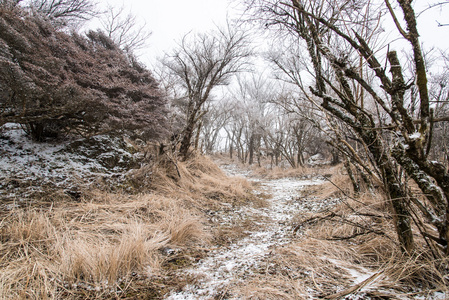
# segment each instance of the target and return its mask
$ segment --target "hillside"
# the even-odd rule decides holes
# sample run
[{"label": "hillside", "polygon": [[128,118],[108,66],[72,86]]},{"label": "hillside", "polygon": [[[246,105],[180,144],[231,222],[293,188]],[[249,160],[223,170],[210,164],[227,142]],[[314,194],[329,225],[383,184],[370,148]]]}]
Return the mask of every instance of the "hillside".
[{"label": "hillside", "polygon": [[[447,260],[435,260],[424,251],[412,256],[404,256],[397,245],[382,195],[373,191],[354,197],[349,180],[342,166],[290,169],[249,167],[223,156],[214,157],[215,163],[209,158],[196,155],[186,162],[180,162],[168,154],[144,159],[144,152],[121,139],[104,136],[51,143],[30,142],[21,130],[15,128],[2,133],[0,166],[2,207],[0,226],[1,239],[0,258],[0,298],[6,299],[267,299],[447,299],[447,277],[442,271],[447,264]],[[16,125],[8,124],[9,129]]]},{"label": "hillside", "polygon": [[8,123],[8,131],[1,133],[2,153],[0,161],[1,191],[1,253],[0,298],[65,299],[127,297],[140,294],[145,300],[154,295],[163,295],[175,279],[168,277],[178,266],[178,260],[183,264],[203,255],[213,236],[207,222],[207,213],[229,205],[238,205],[251,200],[250,186],[245,180],[228,178],[212,162],[204,158],[191,159],[187,164],[175,163],[167,156],[154,158],[143,163],[144,152],[136,152],[136,147],[119,138],[98,136],[87,139],[43,143],[30,141],[22,130]]},{"label": "hillside", "polygon": [[134,168],[139,168],[142,156],[132,144],[128,143],[121,137],[95,136],[89,139],[72,139],[58,140],[42,143],[32,142],[18,124],[7,123],[0,132],[0,195],[3,200],[15,201],[17,205],[28,198],[41,193],[46,194],[61,191],[69,195],[83,189],[98,185],[103,181],[110,181],[111,186],[123,179],[125,173]]}]

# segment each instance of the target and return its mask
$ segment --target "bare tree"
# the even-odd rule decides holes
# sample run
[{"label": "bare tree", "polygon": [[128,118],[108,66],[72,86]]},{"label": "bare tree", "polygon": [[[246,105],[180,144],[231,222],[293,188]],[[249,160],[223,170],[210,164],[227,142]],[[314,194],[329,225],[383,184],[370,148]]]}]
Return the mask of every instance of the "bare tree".
[{"label": "bare tree", "polygon": [[204,146],[204,150],[207,154],[211,154],[215,150],[217,150],[218,145],[220,141],[220,133],[231,118],[232,114],[235,109],[234,105],[226,96],[222,99],[211,103],[209,108],[207,109],[208,113],[203,117],[201,129],[202,135],[201,133]]},{"label": "bare tree", "polygon": [[228,84],[232,76],[241,71],[248,63],[248,58],[252,55],[249,45],[248,34],[229,26],[224,29],[219,29],[206,34],[186,34],[176,49],[165,57],[162,62],[169,71],[176,76],[178,85],[184,90],[186,99],[185,118],[185,124],[182,134],[180,149],[180,154],[184,159],[188,159],[189,151],[194,131],[201,117],[205,114],[204,105],[211,97],[211,92],[218,86]]},{"label": "bare tree", "polygon": [[80,22],[86,21],[99,14],[96,7],[96,3],[91,0],[31,0],[23,2],[33,10],[48,17],[54,25],[65,26]]},{"label": "bare tree", "polygon": [[111,39],[124,50],[128,52],[132,52],[144,48],[148,39],[152,33],[146,29],[146,23],[139,24],[137,17],[130,12],[127,13],[124,6],[117,8],[109,5],[101,20],[102,28]]},{"label": "bare tree", "polygon": [[[394,222],[402,249],[409,253],[414,249],[409,203],[413,203],[437,230],[439,235],[435,236],[427,232],[425,228],[420,228],[428,242],[435,242],[448,255],[449,227],[448,219],[449,175],[447,169],[439,162],[430,160],[428,155],[431,148],[433,125],[436,121],[430,104],[427,83],[428,77],[418,32],[416,16],[410,1],[398,0],[396,9],[387,0],[374,11],[376,7],[372,1],[307,1],[295,0],[284,2],[262,0],[250,2],[256,8],[260,17],[264,19],[264,24],[275,25],[303,42],[313,69],[311,73],[315,82],[307,91],[300,80],[302,76],[287,66],[281,67],[285,75],[300,86],[307,97],[351,129],[360,143],[369,151],[370,159],[378,170],[391,203],[394,218]],[[409,43],[413,68],[411,77],[407,81],[396,52],[388,48],[387,53],[379,51],[376,46],[377,26],[381,22],[379,10],[387,11],[397,28],[397,32]],[[405,178],[398,175],[396,164],[400,164],[427,197],[428,203],[423,203],[411,194],[406,185]],[[416,99],[419,115],[417,120],[407,105],[407,95],[413,85],[416,89]],[[384,59],[388,62],[391,71],[388,75]],[[405,25],[399,21],[398,13],[403,16]],[[382,119],[382,113],[387,117],[387,125]],[[385,57],[379,57],[379,53],[385,53]]]},{"label": "bare tree", "polygon": [[234,95],[236,101],[240,101],[242,105],[243,120],[245,123],[244,135],[247,155],[248,156],[247,161],[250,165],[253,164],[256,156],[260,162],[260,149],[262,145],[263,135],[267,122],[267,115],[270,110],[270,103],[275,96],[277,89],[275,82],[269,80],[267,76],[262,72],[258,74],[253,73],[248,76],[238,76],[238,88]]},{"label": "bare tree", "polygon": [[[447,64],[442,72],[433,76],[429,81],[429,89],[430,101],[434,110],[434,120],[441,120],[448,116],[449,116],[449,70]],[[440,161],[444,163],[447,169],[449,166],[449,122],[435,122],[433,125],[433,136],[430,149],[429,156],[432,160]],[[448,58],[444,54],[443,59],[443,64],[449,62]]]},{"label": "bare tree", "polygon": [[232,159],[234,155],[234,151],[236,151],[238,159],[244,162],[244,141],[244,136],[243,132],[246,125],[245,116],[245,111],[244,106],[242,102],[235,99],[234,98],[230,105],[233,109],[231,112],[230,120],[229,120],[224,128],[227,134],[227,147],[229,151],[230,158]]}]

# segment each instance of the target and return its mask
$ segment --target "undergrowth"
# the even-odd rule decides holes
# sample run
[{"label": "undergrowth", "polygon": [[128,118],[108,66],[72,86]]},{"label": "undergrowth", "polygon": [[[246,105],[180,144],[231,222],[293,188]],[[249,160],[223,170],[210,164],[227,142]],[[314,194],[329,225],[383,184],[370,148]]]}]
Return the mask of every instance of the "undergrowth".
[{"label": "undergrowth", "polygon": [[132,193],[123,191],[108,192],[104,190],[85,190],[74,199],[62,193],[52,193],[44,198],[31,200],[25,207],[17,207],[1,213],[0,224],[0,299],[87,299],[141,297],[147,299],[163,296],[169,286],[183,285],[170,275],[176,268],[186,266],[205,255],[213,234],[208,227],[204,212],[227,203],[238,205],[255,198],[249,193],[250,185],[243,179],[228,178],[207,158],[197,156],[186,162],[172,162],[167,158],[162,158],[130,175],[129,181],[134,187]]},{"label": "undergrowth", "polygon": [[[443,255],[435,256],[415,228],[416,251],[410,255],[402,253],[398,244],[389,209],[389,205],[381,191],[375,190],[368,190],[361,194],[354,195],[350,181],[340,166],[326,169],[326,183],[318,186],[310,186],[302,192],[305,201],[319,201],[325,199],[338,199],[339,204],[319,212],[311,212],[304,215],[297,215],[292,222],[292,241],[272,250],[256,274],[234,289],[235,293],[246,299],[417,299],[441,299],[449,293],[449,259]],[[290,177],[293,171],[283,172],[275,169],[273,175],[263,174],[267,177]],[[311,171],[301,170],[302,177]]]},{"label": "undergrowth", "polygon": [[[242,178],[228,177],[208,158],[196,156],[184,163],[169,156],[163,156],[129,175],[127,186],[121,189],[82,191],[75,199],[62,192],[53,192],[24,206],[2,211],[0,221],[0,299],[108,299],[112,298],[139,299],[161,298],[169,292],[190,283],[191,279],[176,277],[178,270],[188,267],[207,255],[212,243],[222,243],[242,237],[254,225],[241,223],[229,228],[213,228],[207,213],[228,210],[240,205],[265,206],[266,195],[256,197],[250,193],[251,185]],[[328,169],[307,168],[292,170],[275,169],[270,172],[255,168],[253,174],[266,178],[296,177],[305,178],[321,174],[327,183],[302,190],[302,201],[320,201],[330,199],[338,204],[321,211],[294,216],[291,225],[292,238],[290,242],[273,248],[253,274],[226,291],[244,299],[399,299],[416,298],[433,299],[436,293],[447,296],[449,283],[449,258],[432,254],[419,233],[415,233],[416,251],[410,255],[404,255],[399,249],[386,199],[379,190],[368,190],[355,196],[350,182],[339,165]]]}]

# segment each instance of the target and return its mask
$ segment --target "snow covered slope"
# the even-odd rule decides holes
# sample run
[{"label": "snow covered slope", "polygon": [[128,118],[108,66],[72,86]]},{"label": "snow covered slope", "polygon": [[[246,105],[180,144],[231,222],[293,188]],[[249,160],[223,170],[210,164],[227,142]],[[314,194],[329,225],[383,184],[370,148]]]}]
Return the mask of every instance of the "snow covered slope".
[{"label": "snow covered slope", "polygon": [[33,142],[25,133],[18,124],[7,123],[0,129],[0,199],[5,200],[23,201],[33,195],[52,190],[64,190],[69,193],[102,180],[115,180],[121,177],[128,171],[133,168],[139,167],[140,156],[134,147],[126,142],[120,137],[112,137],[105,135],[96,136],[88,139],[53,141],[43,143],[39,142]]}]

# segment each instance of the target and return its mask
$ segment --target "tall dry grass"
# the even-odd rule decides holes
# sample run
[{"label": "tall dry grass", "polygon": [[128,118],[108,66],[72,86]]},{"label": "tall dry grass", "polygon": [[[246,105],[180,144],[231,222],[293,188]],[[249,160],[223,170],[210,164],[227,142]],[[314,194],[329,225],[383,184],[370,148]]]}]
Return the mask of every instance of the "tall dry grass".
[{"label": "tall dry grass", "polygon": [[39,209],[31,208],[23,210],[17,209],[4,216],[1,223],[1,253],[0,298],[5,299],[9,298],[14,299],[28,297],[35,299],[59,299],[87,292],[120,293],[124,282],[133,281],[132,275],[139,274],[144,277],[150,277],[159,274],[164,257],[159,250],[165,247],[183,247],[207,243],[209,236],[200,217],[174,200],[158,196],[147,195],[133,196],[111,195],[101,193],[92,197],[88,202],[72,203],[60,203],[49,209]]},{"label": "tall dry grass", "polygon": [[212,232],[208,227],[204,212],[225,202],[232,203],[244,202],[251,198],[249,184],[241,179],[229,179],[210,160],[196,157],[191,161],[170,166],[160,163],[139,171],[132,184],[138,184],[138,192],[128,192],[83,191],[81,198],[74,201],[67,197],[47,196],[44,203],[38,199],[26,207],[2,212],[0,216],[0,299],[91,299],[141,296],[150,298],[163,296],[168,285],[176,284],[175,279],[167,277],[173,255],[186,256],[206,248],[212,238]]},{"label": "tall dry grass", "polygon": [[328,180],[324,185],[310,187],[304,192],[303,201],[321,201],[325,199],[339,199],[338,204],[331,208],[320,212],[303,214],[295,217],[292,226],[299,230],[292,242],[276,248],[268,255],[263,265],[249,280],[235,288],[234,292],[246,299],[417,299],[433,299],[436,292],[438,299],[449,295],[449,258],[442,256],[434,257],[416,229],[415,239],[417,246],[415,253],[405,256],[400,250],[386,199],[380,191],[371,191],[354,196],[349,178],[338,167],[328,171]]},{"label": "tall dry grass", "polygon": [[235,205],[239,205],[256,199],[251,194],[252,186],[248,181],[240,177],[228,177],[210,158],[203,156],[195,155],[186,162],[178,161],[172,158],[165,156],[160,157],[155,165],[140,169],[132,174],[130,180],[134,186],[143,187],[145,191],[151,190],[171,198],[182,199],[194,206],[200,207],[204,208],[206,204],[210,208],[215,208],[220,207],[222,203],[226,203]]}]

